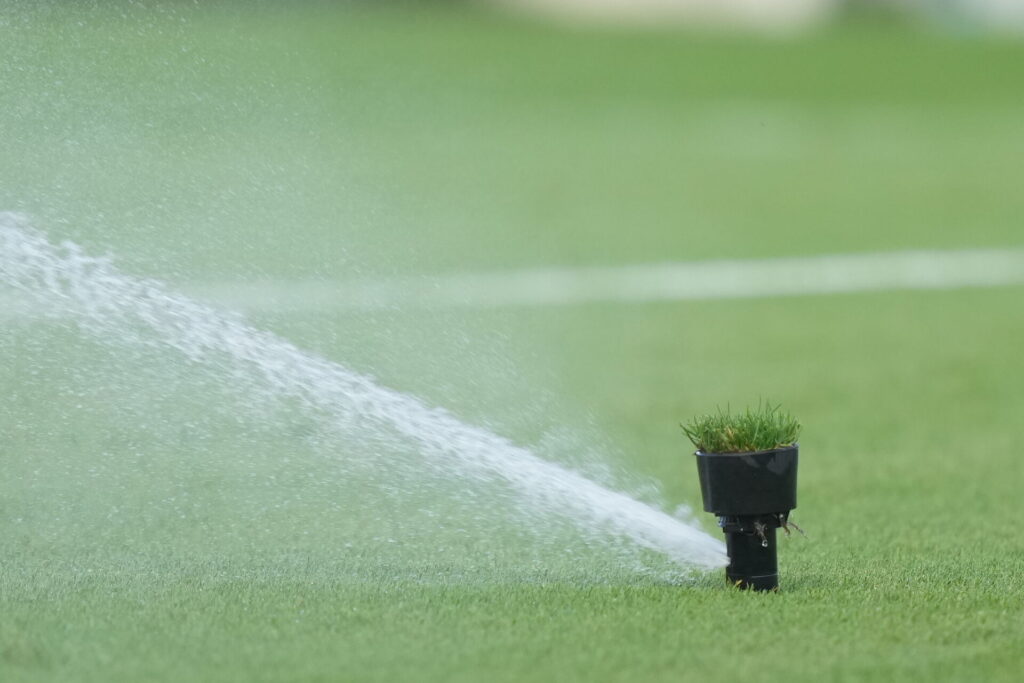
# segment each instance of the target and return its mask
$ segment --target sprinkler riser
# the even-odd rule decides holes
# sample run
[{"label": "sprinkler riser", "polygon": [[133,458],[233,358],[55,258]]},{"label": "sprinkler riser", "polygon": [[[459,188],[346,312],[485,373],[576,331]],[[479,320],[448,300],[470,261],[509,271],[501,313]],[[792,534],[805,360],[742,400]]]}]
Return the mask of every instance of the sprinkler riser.
[{"label": "sprinkler riser", "polygon": [[789,512],[796,507],[796,493],[798,446],[793,446],[751,453],[723,454],[696,453],[704,509],[718,516],[720,526],[725,534],[727,550],[730,562],[726,570],[727,582],[738,587],[762,591],[779,589],[776,529],[787,524]]},{"label": "sprinkler riser", "polygon": [[766,515],[760,516],[720,517],[719,523],[725,533],[727,550],[730,562],[726,569],[726,580],[737,587],[761,591],[778,589],[779,584],[776,529],[785,522],[785,516]]}]

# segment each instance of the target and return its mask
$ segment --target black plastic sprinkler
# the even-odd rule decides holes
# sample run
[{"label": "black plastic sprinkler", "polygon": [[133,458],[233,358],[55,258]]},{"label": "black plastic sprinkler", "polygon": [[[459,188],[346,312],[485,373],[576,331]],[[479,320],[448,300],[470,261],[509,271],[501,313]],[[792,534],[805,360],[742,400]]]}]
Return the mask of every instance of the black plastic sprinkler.
[{"label": "black plastic sprinkler", "polygon": [[725,536],[730,563],[726,569],[727,581],[736,586],[761,591],[778,589],[779,582],[777,556],[776,529],[781,527],[787,530],[791,524],[788,519],[790,511],[796,508],[798,446],[794,445],[767,450],[743,453],[707,453],[697,450],[696,457],[704,510],[717,515]]}]

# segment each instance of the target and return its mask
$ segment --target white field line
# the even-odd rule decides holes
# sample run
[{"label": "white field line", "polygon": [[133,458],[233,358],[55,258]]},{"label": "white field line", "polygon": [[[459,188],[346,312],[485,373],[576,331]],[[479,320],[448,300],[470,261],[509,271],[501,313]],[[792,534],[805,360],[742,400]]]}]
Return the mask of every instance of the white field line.
[{"label": "white field line", "polygon": [[[628,303],[758,298],[901,290],[944,290],[1024,284],[1024,248],[914,251],[753,260],[736,260],[593,267],[531,269],[375,280],[331,281],[277,281],[204,283],[181,288],[189,294],[220,305],[249,312],[275,313],[416,307],[448,307],[561,306],[603,302]],[[0,299],[0,312],[17,315],[31,313],[34,304],[8,296]]]}]

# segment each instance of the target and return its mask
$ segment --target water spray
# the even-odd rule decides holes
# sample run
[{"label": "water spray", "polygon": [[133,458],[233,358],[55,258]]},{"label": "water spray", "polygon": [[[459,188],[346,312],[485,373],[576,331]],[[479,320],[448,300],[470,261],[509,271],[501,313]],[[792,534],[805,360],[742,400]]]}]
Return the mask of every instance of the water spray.
[{"label": "water spray", "polygon": [[[121,348],[161,348],[214,370],[247,396],[291,400],[332,433],[371,441],[377,449],[413,447],[419,457],[407,464],[412,477],[427,472],[455,479],[467,486],[499,486],[507,491],[517,510],[537,522],[538,530],[550,518],[570,520],[583,537],[611,548],[621,545],[640,557],[652,552],[683,568],[717,568],[725,565],[724,544],[694,526],[628,494],[605,486],[482,427],[466,423],[452,413],[415,396],[385,386],[372,377],[302,349],[282,337],[253,327],[242,318],[180,295],[157,281],[121,273],[110,259],[92,257],[73,242],[53,243],[18,214],[0,212],[0,289],[12,290],[31,305],[48,310],[51,315],[75,319],[79,332]],[[380,455],[378,469],[399,467],[397,460]]]}]

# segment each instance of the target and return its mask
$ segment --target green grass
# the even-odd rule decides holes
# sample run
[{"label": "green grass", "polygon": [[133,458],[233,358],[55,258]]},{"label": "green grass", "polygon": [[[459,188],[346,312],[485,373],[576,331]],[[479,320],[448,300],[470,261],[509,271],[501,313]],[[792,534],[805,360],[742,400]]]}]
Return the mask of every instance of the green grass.
[{"label": "green grass", "polygon": [[[414,496],[397,470],[392,491],[370,487],[341,463],[350,445],[316,438],[315,419],[284,405],[272,420],[205,370],[165,355],[107,349],[71,327],[3,318],[0,349],[0,677],[1,681],[689,681],[1017,681],[1023,648],[1024,538],[1013,529],[1019,495],[1024,331],[1018,288],[475,311],[385,311],[263,316],[255,321],[318,353],[364,370],[566,462],[585,465],[595,443],[615,466],[662,483],[669,506],[700,501],[696,474],[678,418],[768,395],[802,417],[800,506],[792,515],[808,535],[780,541],[781,594],[759,595],[729,590],[720,571],[680,584],[643,574],[555,529],[545,543],[518,533],[514,519],[483,514],[502,502],[438,480]],[[1,23],[0,208],[26,210],[50,232],[117,255],[125,269],[181,283],[230,279],[342,277],[556,265],[594,265],[900,249],[1020,245],[1024,46],[851,26],[792,41],[554,29],[451,6],[223,5],[5,3]]]},{"label": "green grass", "polygon": [[791,415],[781,410],[781,406],[761,402],[756,409],[747,408],[741,413],[732,413],[730,408],[718,409],[717,413],[694,417],[688,423],[681,425],[684,433],[699,451],[706,453],[740,453],[766,450],[795,444],[801,429],[800,423]]}]

